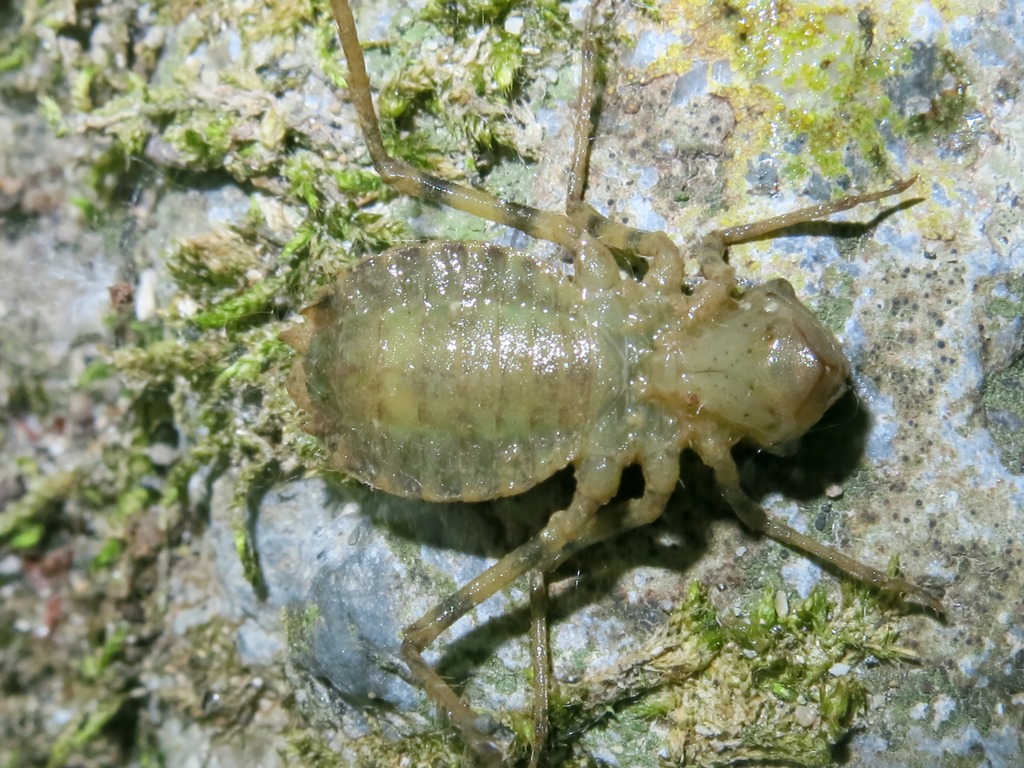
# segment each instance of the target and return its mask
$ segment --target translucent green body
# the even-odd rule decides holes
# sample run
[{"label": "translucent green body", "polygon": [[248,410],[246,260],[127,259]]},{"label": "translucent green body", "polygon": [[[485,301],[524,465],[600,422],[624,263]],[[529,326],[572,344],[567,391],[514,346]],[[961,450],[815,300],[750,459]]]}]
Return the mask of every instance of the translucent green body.
[{"label": "translucent green body", "polygon": [[312,415],[310,431],[324,439],[333,465],[368,484],[399,495],[434,500],[480,500],[523,492],[603,443],[611,454],[627,442],[625,413],[632,406],[630,353],[636,360],[636,340],[625,339],[627,307],[620,292],[607,291],[585,297],[570,279],[521,255],[483,242],[433,242],[394,249],[364,260],[345,273],[337,285],[307,312],[305,357],[296,367],[289,391]]},{"label": "translucent green body", "polygon": [[627,279],[612,289],[581,289],[573,280],[518,253],[486,243],[441,241],[392,249],[356,264],[306,314],[309,322],[291,331],[286,340],[305,354],[295,366],[289,389],[294,399],[311,415],[306,428],[324,440],[332,465],[368,484],[398,495],[431,500],[477,501],[523,492],[572,463],[585,477],[609,475],[615,483],[622,468],[640,457],[692,448],[703,454],[706,441],[730,446],[745,438],[767,447],[801,435],[843,390],[848,367],[835,340],[796,299],[781,280],[755,289],[739,299],[720,295],[713,305],[659,292]]}]

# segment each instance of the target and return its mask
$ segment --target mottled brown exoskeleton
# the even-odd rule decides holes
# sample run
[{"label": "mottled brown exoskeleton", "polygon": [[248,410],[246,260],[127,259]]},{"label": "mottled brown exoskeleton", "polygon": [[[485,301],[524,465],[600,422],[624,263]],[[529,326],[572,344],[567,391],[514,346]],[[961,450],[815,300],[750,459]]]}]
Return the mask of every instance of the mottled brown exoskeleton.
[{"label": "mottled brown exoskeleton", "polygon": [[[695,248],[702,279],[684,293],[684,256],[665,233],[642,231],[611,222],[582,202],[593,97],[594,49],[587,36],[566,213],[544,212],[428,175],[389,155],[382,142],[365,65],[348,0],[331,1],[349,71],[349,88],[373,166],[394,190],[503,224],[568,249],[576,271],[571,278],[513,251],[487,243],[441,241],[396,247],[360,261],[341,275],[336,286],[303,313],[307,321],[282,337],[300,353],[288,389],[308,415],[307,430],[323,439],[332,465],[374,487],[402,496],[441,501],[475,501],[522,493],[571,463],[577,484],[570,506],[553,514],[541,531],[405,629],[402,653],[411,671],[484,762],[500,765],[502,751],[479,727],[477,715],[422,658],[422,651],[463,615],[526,572],[546,573],[586,546],[658,518],[678,482],[681,451],[692,448],[712,470],[725,498],[745,525],[880,589],[905,594],[940,612],[940,601],[920,587],[852,559],[770,518],[741,488],[731,449],[742,441],[769,448],[797,439],[845,392],[850,367],[834,336],[798,301],[789,283],[777,279],[741,293],[724,251],[730,245],[903,192],[914,179],[872,194],[857,195],[750,224],[711,232]],[[644,494],[621,505],[610,505],[624,468],[635,463],[643,470]],[[647,259],[648,269],[641,280],[621,276],[612,248]]]}]

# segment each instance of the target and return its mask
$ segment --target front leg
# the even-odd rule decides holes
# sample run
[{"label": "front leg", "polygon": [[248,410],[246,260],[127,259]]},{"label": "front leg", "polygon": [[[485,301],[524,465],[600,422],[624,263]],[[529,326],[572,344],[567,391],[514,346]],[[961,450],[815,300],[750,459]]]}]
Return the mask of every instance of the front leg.
[{"label": "front leg", "polygon": [[715,472],[716,479],[726,500],[747,527],[826,564],[831,566],[861,582],[883,591],[909,598],[926,606],[942,617],[945,613],[942,602],[928,591],[903,579],[890,576],[886,573],[821,543],[768,516],[760,505],[749,497],[740,486],[738,469],[729,451],[705,449],[699,452],[703,461]]},{"label": "front leg", "polygon": [[886,189],[871,193],[848,195],[831,202],[804,207],[778,216],[720,230],[716,230],[714,234],[721,238],[724,247],[775,234],[784,229],[807,222],[824,220],[836,213],[854,208],[863,204],[880,200],[902,193],[917,181],[916,175],[907,180],[896,182]]},{"label": "front leg", "polygon": [[735,288],[735,269],[726,262],[726,252],[729,246],[755,239],[773,236],[785,229],[804,223],[826,219],[836,213],[902,193],[916,181],[916,176],[908,180],[897,182],[888,188],[877,192],[846,196],[832,202],[801,208],[778,216],[713,231],[704,237],[697,248],[696,258],[705,279],[697,285],[693,293],[690,314],[694,319],[711,316]]}]

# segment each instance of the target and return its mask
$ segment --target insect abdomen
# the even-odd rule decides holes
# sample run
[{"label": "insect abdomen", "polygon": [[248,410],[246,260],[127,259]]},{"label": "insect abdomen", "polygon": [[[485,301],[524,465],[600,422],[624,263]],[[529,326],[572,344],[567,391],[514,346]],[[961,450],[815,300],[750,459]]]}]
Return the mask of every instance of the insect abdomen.
[{"label": "insect abdomen", "polygon": [[613,369],[621,364],[605,333],[579,318],[580,293],[570,281],[509,250],[484,243],[437,242],[397,248],[359,263],[343,276],[338,285],[309,311],[308,348],[304,364],[292,381],[293,396],[310,404],[314,431],[326,440],[333,464],[371,485],[395,494],[435,500],[478,500],[522,492],[572,461],[577,455],[588,424],[614,394],[611,390],[623,377]]}]

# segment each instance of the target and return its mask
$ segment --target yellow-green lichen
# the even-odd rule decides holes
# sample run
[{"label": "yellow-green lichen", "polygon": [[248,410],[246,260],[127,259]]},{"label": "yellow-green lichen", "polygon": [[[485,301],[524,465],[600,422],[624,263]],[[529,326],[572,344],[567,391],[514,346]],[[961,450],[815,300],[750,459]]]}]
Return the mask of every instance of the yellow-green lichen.
[{"label": "yellow-green lichen", "polygon": [[1024,277],[1016,276],[1010,276],[1006,283],[1004,295],[990,299],[986,306],[986,310],[988,314],[1008,319],[1012,319],[1024,317]]},{"label": "yellow-green lichen", "polygon": [[[784,143],[803,139],[806,143],[805,151],[816,171],[831,179],[847,173],[845,153],[852,144],[862,157],[883,167],[888,164],[884,137],[878,126],[893,123],[894,115],[884,80],[894,76],[910,55],[907,46],[901,41],[868,34],[863,21],[849,8],[804,7],[768,0],[747,5],[733,24],[736,63],[747,79],[774,102],[771,137],[772,148],[779,151]],[[796,159],[785,169],[790,176],[807,173],[804,159]]]},{"label": "yellow-green lichen", "polygon": [[1007,469],[1016,474],[1024,474],[1024,437],[1018,426],[1024,422],[1024,359],[1019,359],[1004,370],[990,374],[985,380],[982,397],[982,401],[986,410],[990,414],[989,427],[996,442],[999,446],[1002,462]]},{"label": "yellow-green lichen", "polygon": [[813,173],[846,184],[858,165],[886,175],[901,171],[890,155],[893,143],[923,139],[964,149],[975,141],[966,119],[972,105],[966,68],[943,40],[926,43],[911,39],[909,11],[900,5],[881,12],[838,5],[803,4],[777,0],[758,0],[738,6],[717,4],[696,9],[682,3],[668,5],[670,18],[685,18],[698,37],[694,44],[670,49],[668,55],[653,65],[652,72],[687,71],[694,54],[729,63],[730,76],[720,81],[711,76],[708,89],[729,99],[752,140],[739,147],[740,156],[753,160],[764,154],[779,160],[782,173],[789,180],[806,183]]},{"label": "yellow-green lichen", "polygon": [[815,308],[818,318],[835,333],[840,332],[851,315],[853,309],[854,281],[853,276],[830,267],[825,270],[822,279],[824,294],[818,301]]}]

